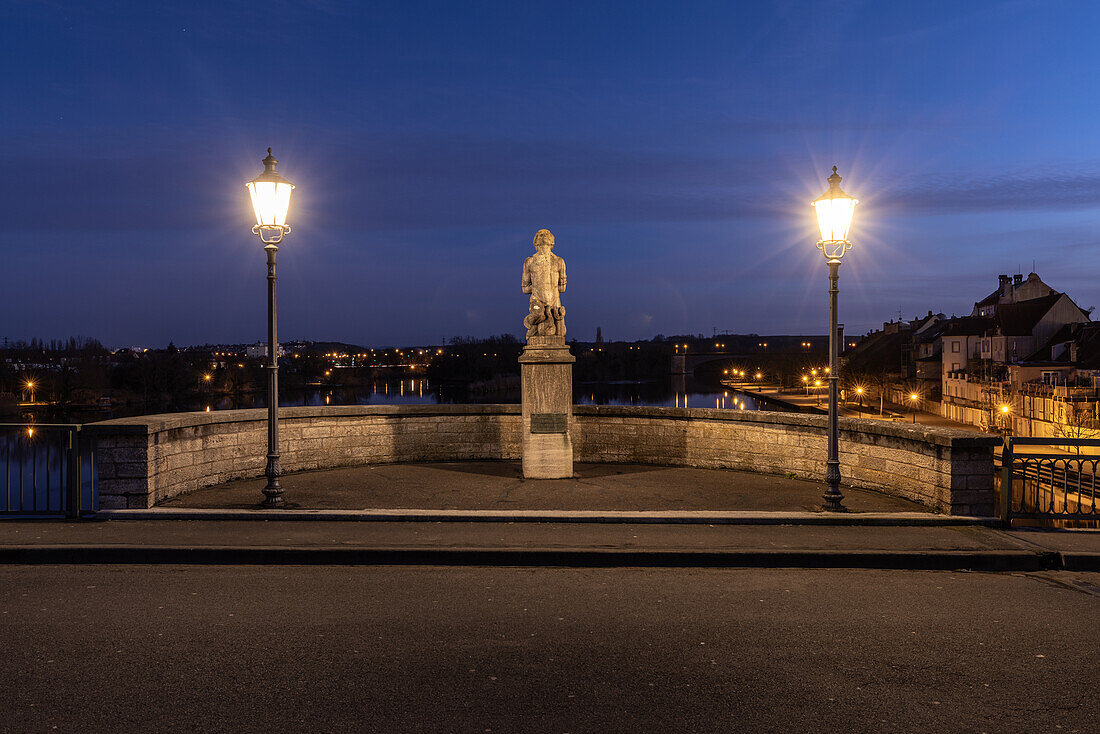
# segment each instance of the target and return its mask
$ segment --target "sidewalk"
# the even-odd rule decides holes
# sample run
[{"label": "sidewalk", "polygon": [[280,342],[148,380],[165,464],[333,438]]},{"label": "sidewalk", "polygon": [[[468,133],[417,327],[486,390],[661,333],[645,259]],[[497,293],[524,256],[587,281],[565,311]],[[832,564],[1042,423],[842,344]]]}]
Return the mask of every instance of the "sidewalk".
[{"label": "sidewalk", "polygon": [[991,571],[1100,570],[1100,532],[1003,531],[995,518],[951,517],[932,513],[920,505],[872,491],[843,488],[848,513],[821,512],[821,482],[733,471],[635,465],[578,464],[574,479],[524,481],[517,462],[465,462],[371,466],[293,474],[282,477],[288,508],[276,510],[258,509],[264,479],[233,482],[183,495],[150,510],[100,511],[95,520],[79,522],[0,521],[0,563],[45,564],[97,564],[468,565],[606,567],[664,566],[683,567],[961,569]]},{"label": "sidewalk", "polygon": [[[383,511],[453,513],[593,513],[609,516],[619,513],[798,513],[820,515],[821,496],[825,488],[820,481],[735,471],[625,464],[576,464],[573,479],[547,480],[523,480],[519,461],[468,461],[460,462],[378,465],[296,473],[281,478],[288,510]],[[167,510],[196,509],[227,511],[256,510],[266,479],[233,482],[199,490],[167,500],[154,511],[163,518]],[[881,493],[844,487],[845,504],[851,514],[878,513],[912,513],[937,518],[927,507]]]},{"label": "sidewalk", "polygon": [[985,527],[941,527],[587,523],[433,522],[362,522],[116,520],[99,522],[5,522],[0,525],[0,564],[422,565],[474,565],[548,567],[658,567],[853,568],[1002,571],[1073,570],[1100,571],[1100,532],[1054,532],[1006,531]]}]

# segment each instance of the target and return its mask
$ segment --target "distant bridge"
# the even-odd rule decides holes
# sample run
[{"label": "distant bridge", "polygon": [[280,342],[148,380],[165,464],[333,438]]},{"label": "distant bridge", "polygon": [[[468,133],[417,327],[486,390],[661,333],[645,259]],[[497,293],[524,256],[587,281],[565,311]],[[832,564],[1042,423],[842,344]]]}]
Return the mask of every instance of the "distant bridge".
[{"label": "distant bridge", "polygon": [[708,349],[706,345],[677,345],[671,358],[670,372],[674,375],[694,374],[699,367],[713,363],[765,367],[770,363],[774,364],[777,360],[807,358],[824,355],[828,350],[828,335],[797,336],[783,335],[777,336],[758,337],[756,345],[749,349],[726,350],[719,347]]}]

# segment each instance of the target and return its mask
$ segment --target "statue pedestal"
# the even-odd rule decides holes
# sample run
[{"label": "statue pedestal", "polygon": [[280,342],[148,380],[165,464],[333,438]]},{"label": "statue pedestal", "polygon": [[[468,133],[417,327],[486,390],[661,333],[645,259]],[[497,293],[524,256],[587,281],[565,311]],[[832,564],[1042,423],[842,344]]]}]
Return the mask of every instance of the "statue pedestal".
[{"label": "statue pedestal", "polygon": [[526,346],[519,358],[522,389],[522,468],[524,478],[535,479],[569,478],[573,476],[573,453],[570,433],[572,421],[572,366],[575,361],[564,341],[564,336],[535,336],[529,338]]}]

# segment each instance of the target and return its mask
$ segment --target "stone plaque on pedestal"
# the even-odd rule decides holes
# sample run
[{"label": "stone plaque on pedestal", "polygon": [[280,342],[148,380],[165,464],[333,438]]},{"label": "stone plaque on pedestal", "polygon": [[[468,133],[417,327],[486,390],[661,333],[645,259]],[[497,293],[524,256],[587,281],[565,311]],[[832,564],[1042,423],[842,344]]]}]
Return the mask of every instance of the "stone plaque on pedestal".
[{"label": "stone plaque on pedestal", "polygon": [[572,388],[572,369],[575,358],[571,355],[563,337],[531,337],[519,359],[522,387],[522,468],[524,478],[567,478],[573,476],[573,457],[571,434],[573,393]]},{"label": "stone plaque on pedestal", "polygon": [[565,343],[565,310],[560,301],[560,294],[567,287],[564,260],[553,253],[554,237],[548,230],[542,229],[534,237],[535,254],[527,258],[523,268],[522,291],[530,295],[529,312],[523,323],[527,328],[527,343],[519,359],[521,375],[522,413],[522,469],[525,478],[567,478],[573,476],[573,458],[571,434],[573,396],[572,391],[572,366],[575,360]]}]

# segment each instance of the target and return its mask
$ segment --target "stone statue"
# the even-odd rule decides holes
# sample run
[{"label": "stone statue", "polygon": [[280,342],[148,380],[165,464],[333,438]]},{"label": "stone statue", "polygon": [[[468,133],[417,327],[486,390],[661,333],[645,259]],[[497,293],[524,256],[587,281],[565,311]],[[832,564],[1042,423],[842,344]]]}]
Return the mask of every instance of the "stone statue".
[{"label": "stone statue", "polygon": [[561,303],[559,294],[566,290],[566,275],[564,259],[552,253],[554,237],[548,229],[540,229],[532,240],[537,253],[526,258],[523,266],[522,293],[530,294],[529,313],[523,323],[527,328],[527,338],[547,336],[564,337],[566,331],[564,319],[565,310]]}]

